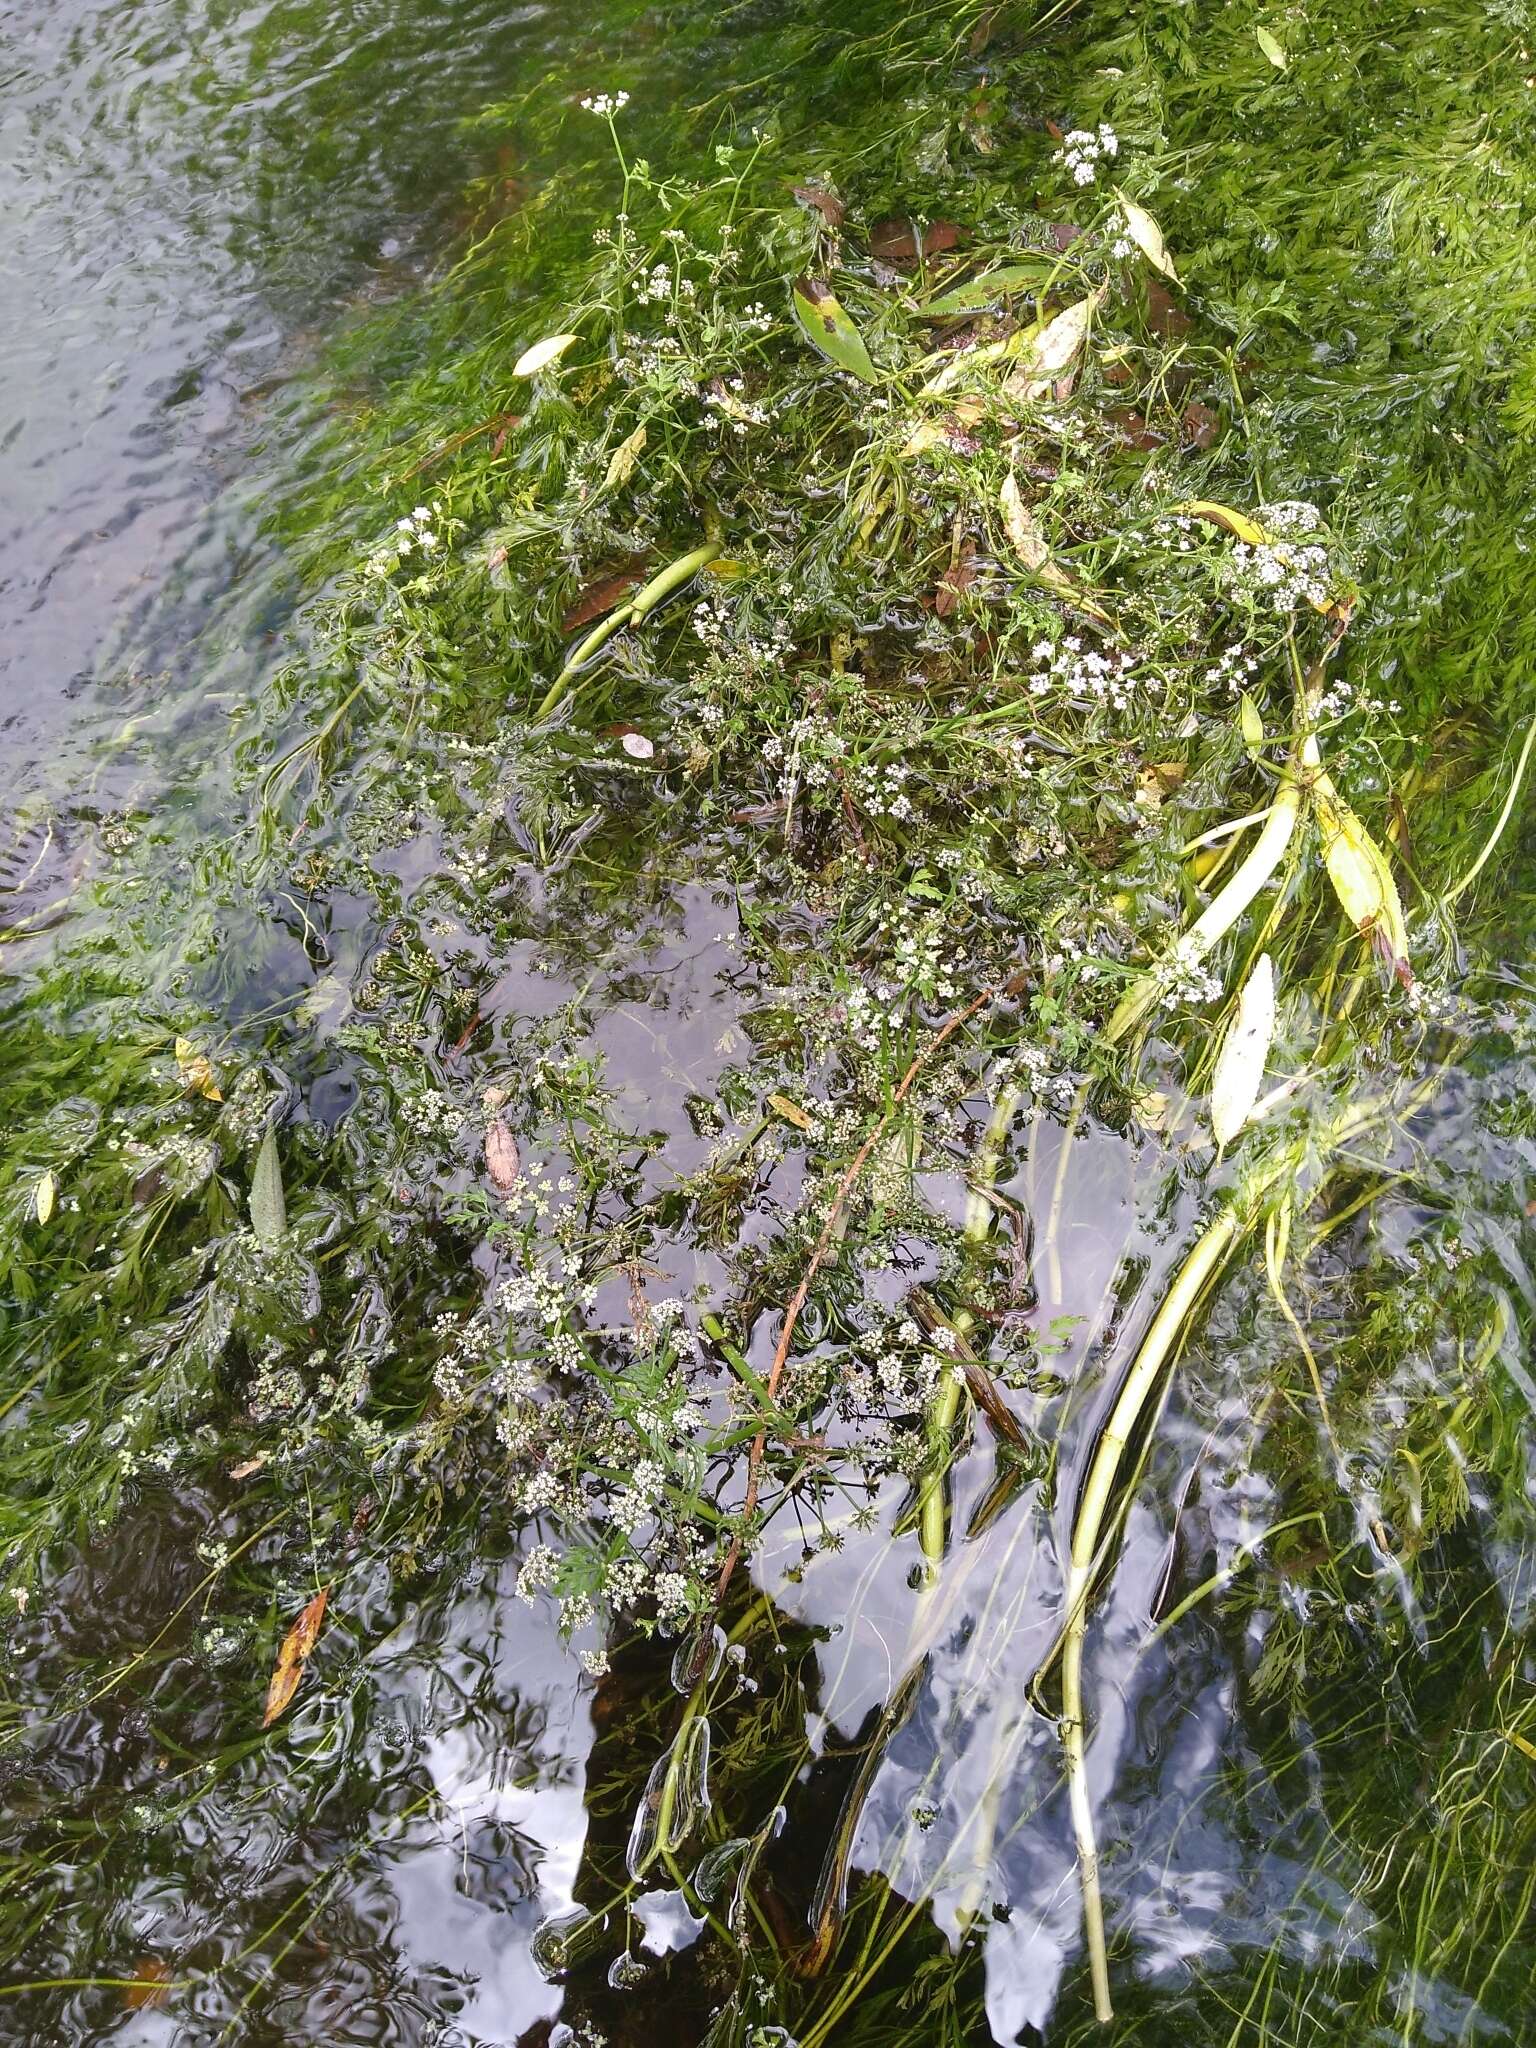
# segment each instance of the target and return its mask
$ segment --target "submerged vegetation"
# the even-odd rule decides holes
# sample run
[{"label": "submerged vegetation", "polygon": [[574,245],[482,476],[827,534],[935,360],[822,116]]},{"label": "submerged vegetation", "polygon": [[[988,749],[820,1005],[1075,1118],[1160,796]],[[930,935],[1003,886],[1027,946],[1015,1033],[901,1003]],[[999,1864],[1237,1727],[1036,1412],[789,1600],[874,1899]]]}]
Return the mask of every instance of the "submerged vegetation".
[{"label": "submerged vegetation", "polygon": [[[1536,62],[1516,6],[980,7],[676,10],[650,82],[690,79],[686,119],[628,75],[494,109],[535,176],[517,209],[487,210],[443,277],[335,343],[329,488],[280,512],[314,590],[283,668],[240,709],[240,828],[210,842],[194,805],[102,821],[96,858],[57,879],[48,816],[22,818],[12,855],[0,1212],[7,1634],[14,2038],[94,2039],[151,2005],[203,2039],[505,2040],[460,1967],[395,1988],[378,1895],[393,1843],[456,1806],[423,1746],[485,1710],[465,1696],[409,1722],[391,1687],[393,1645],[421,1629],[434,1595],[515,1586],[592,1716],[581,1861],[497,1848],[510,1806],[476,1817],[475,1886],[502,1855],[563,2040],[758,2042],[1511,2040],[1531,2031],[1536,1742],[1529,1251],[1536,1141],[1528,780],[1536,715],[1531,435],[1536,421]],[[165,1559],[155,1601],[86,1644],[71,1621],[116,1546]],[[355,2017],[291,2017],[340,1952],[362,1956]]]}]

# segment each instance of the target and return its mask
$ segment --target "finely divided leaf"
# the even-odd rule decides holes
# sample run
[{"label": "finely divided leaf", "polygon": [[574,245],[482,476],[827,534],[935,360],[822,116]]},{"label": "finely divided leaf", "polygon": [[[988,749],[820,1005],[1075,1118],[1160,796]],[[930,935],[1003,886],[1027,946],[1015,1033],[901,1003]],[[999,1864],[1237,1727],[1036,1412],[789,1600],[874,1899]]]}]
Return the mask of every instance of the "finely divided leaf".
[{"label": "finely divided leaf", "polygon": [[1225,1146],[1243,1129],[1257,1099],[1274,1033],[1276,1000],[1273,963],[1268,953],[1261,954],[1239,996],[1236,1013],[1216,1062],[1211,1095],[1211,1121],[1218,1144]]},{"label": "finely divided leaf", "polygon": [[804,331],[814,347],[837,367],[868,383],[879,382],[879,375],[859,331],[828,286],[820,280],[803,275],[793,286],[794,309]]}]

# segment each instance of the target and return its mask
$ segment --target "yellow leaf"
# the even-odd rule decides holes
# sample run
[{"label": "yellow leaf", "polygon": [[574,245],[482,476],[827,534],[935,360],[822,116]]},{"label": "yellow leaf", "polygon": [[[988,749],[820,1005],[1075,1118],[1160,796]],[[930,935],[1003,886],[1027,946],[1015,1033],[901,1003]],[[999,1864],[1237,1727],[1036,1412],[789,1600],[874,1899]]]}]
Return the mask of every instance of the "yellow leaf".
[{"label": "yellow leaf", "polygon": [[175,1058],[183,1088],[189,1094],[195,1094],[216,1102],[223,1100],[207,1056],[199,1052],[192,1042],[183,1036],[175,1040]]},{"label": "yellow leaf", "polygon": [[1044,325],[1026,347],[1004,387],[1010,397],[1032,399],[1043,396],[1076,359],[1086,343],[1093,316],[1105,293],[1102,287],[1059,313]]},{"label": "yellow leaf", "polygon": [[1171,280],[1177,282],[1177,273],[1158,224],[1149,212],[1115,188],[1126,222],[1127,232],[1152,266]]},{"label": "yellow leaf", "polygon": [[522,353],[513,366],[512,373],[515,377],[530,378],[557,361],[578,338],[575,333],[564,333],[548,337],[534,344]]},{"label": "yellow leaf", "polygon": [[35,1209],[39,1224],[47,1224],[54,1211],[57,1189],[56,1178],[52,1170],[46,1170],[40,1178],[35,1189]]},{"label": "yellow leaf", "polygon": [[1532,1760],[1536,1762],[1536,1745],[1524,1736],[1514,1730],[1505,1730],[1505,1739]]},{"label": "yellow leaf", "polygon": [[808,1132],[814,1128],[812,1118],[789,1098],[781,1094],[774,1093],[767,1096],[767,1104],[779,1116],[798,1128]]},{"label": "yellow leaf", "polygon": [[1010,469],[1006,475],[999,494],[999,503],[1004,525],[1010,544],[1029,570],[1038,571],[1049,558],[1050,548],[1031,511],[1024,505],[1014,471]]},{"label": "yellow leaf", "polygon": [[610,458],[601,488],[606,491],[626,482],[634,470],[647,441],[647,428],[642,424],[617,447]]},{"label": "yellow leaf", "polygon": [[1325,865],[1344,912],[1356,929],[1380,948],[1404,985],[1412,985],[1405,923],[1397,888],[1386,857],[1325,774],[1318,774],[1313,786],[1313,800],[1322,838]]},{"label": "yellow leaf", "polygon": [[1284,47],[1274,35],[1263,26],[1258,26],[1255,32],[1261,50],[1268,60],[1277,70],[1284,71],[1288,68],[1289,56]]},{"label": "yellow leaf", "polygon": [[295,1694],[305,1665],[318,1639],[329,1595],[328,1586],[314,1596],[302,1610],[281,1645],[267,1691],[262,1725],[267,1728],[281,1715]]},{"label": "yellow leaf", "polygon": [[1247,544],[1256,546],[1264,544],[1270,539],[1265,528],[1247,515],[1214,501],[1194,500],[1181,503],[1172,508],[1175,513],[1196,517],[1216,525]]},{"label": "yellow leaf", "polygon": [[839,368],[868,383],[878,382],[880,377],[859,331],[825,281],[802,275],[792,289],[793,306],[804,333],[818,351]]},{"label": "yellow leaf", "polygon": [[1275,985],[1272,959],[1266,952],[1259,957],[1239,996],[1236,1014],[1224,1040],[1214,1070],[1211,1095],[1211,1121],[1218,1144],[1225,1146],[1243,1129],[1257,1099],[1274,1032],[1275,1018]]},{"label": "yellow leaf", "polygon": [[953,353],[938,374],[922,387],[922,396],[943,394],[978,369],[1018,355],[1024,344],[1020,335],[1013,334],[1000,341],[962,349]]}]

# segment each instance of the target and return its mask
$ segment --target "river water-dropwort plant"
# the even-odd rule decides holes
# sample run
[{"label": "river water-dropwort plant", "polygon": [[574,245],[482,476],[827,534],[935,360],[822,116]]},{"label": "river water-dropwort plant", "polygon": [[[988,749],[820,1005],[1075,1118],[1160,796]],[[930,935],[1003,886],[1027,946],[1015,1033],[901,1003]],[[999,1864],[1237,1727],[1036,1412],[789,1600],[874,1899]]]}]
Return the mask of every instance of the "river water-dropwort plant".
[{"label": "river water-dropwort plant", "polygon": [[[283,667],[241,710],[239,830],[206,845],[169,819],[76,876],[91,918],[54,934],[17,894],[0,1240],[7,1275],[5,1564],[12,1660],[38,1659],[3,1734],[50,1792],[22,1800],[4,1893],[36,2039],[70,1978],[81,2038],[104,2038],[139,1964],[102,1848],[132,1832],[174,1890],[235,1827],[319,1832],[172,1943],[163,1996],[198,2038],[263,2039],[416,1826],[459,1812],[465,1897],[501,1868],[554,2040],[749,2043],[1512,2041],[1536,2029],[1529,1911],[1536,1877],[1530,1217],[1536,1206],[1529,792],[1533,745],[1536,95],[1521,8],[1302,1],[1267,17],[1206,5],[876,8],[672,11],[667,50],[495,111],[534,168],[521,205],[472,230],[440,277],[341,334],[327,363],[329,487],[274,514],[312,587]],[[505,1713],[476,1737],[505,1803],[446,1790],[429,1757],[485,1713],[444,1613],[539,1642],[587,1734]],[[150,1529],[178,1557],[164,1599],[102,1657],[30,1638],[96,1544]],[[367,2039],[513,2039],[448,1977],[412,1987]],[[61,1729],[142,1712],[162,1762],[85,1783],[56,1761]],[[560,1852],[517,1831],[556,1781],[569,1785]],[[391,1674],[415,1644],[431,1706],[406,1706]],[[252,1709],[277,1659],[286,1703],[264,1734]]]}]

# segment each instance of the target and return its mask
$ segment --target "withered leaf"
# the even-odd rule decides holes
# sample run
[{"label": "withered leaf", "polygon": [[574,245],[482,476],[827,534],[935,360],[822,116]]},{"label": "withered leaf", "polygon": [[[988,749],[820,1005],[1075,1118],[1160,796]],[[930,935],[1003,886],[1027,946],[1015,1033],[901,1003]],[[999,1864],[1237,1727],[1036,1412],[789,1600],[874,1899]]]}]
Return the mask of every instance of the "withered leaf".
[{"label": "withered leaf", "polygon": [[1184,408],[1181,419],[1182,436],[1186,445],[1203,450],[1213,444],[1220,430],[1220,416],[1216,411],[1197,400],[1191,400]]},{"label": "withered leaf", "polygon": [[306,1604],[283,1640],[267,1690],[262,1725],[267,1728],[284,1712],[297,1690],[305,1665],[317,1642],[331,1589],[326,1586]]},{"label": "withered leaf", "polygon": [[170,1966],[160,1957],[149,1955],[140,1959],[135,1967],[132,1978],[123,1988],[123,2004],[130,2010],[148,2010],[164,2006],[168,2000],[171,1980]]},{"label": "withered leaf", "polygon": [[828,228],[835,231],[842,225],[846,210],[844,203],[835,193],[822,187],[807,185],[795,185],[791,188],[794,198],[803,205],[819,214]]},{"label": "withered leaf", "polygon": [[940,618],[951,616],[963,594],[975,581],[977,574],[973,560],[975,544],[967,542],[956,559],[952,561],[940,577],[935,593],[933,607]]},{"label": "withered leaf", "polygon": [[501,1116],[493,1116],[487,1123],[485,1135],[485,1157],[487,1170],[496,1188],[509,1193],[518,1183],[521,1173],[519,1150],[509,1126]]},{"label": "withered leaf", "polygon": [[222,1095],[214,1077],[210,1062],[188,1038],[178,1036],[175,1042],[175,1055],[179,1076],[185,1091],[216,1102],[222,1102]]},{"label": "withered leaf", "polygon": [[931,222],[919,232],[916,222],[891,215],[873,222],[870,232],[870,251],[876,259],[895,269],[911,269],[958,246],[965,232],[957,223],[941,220]]},{"label": "withered leaf", "polygon": [[609,612],[620,599],[644,580],[646,566],[641,563],[605,575],[586,585],[562,617],[562,632],[570,633]]}]

